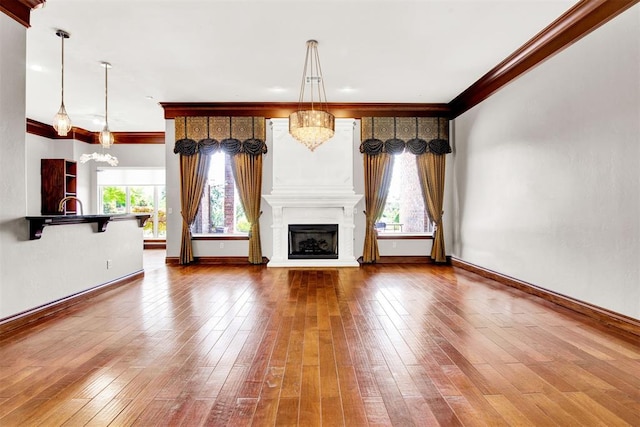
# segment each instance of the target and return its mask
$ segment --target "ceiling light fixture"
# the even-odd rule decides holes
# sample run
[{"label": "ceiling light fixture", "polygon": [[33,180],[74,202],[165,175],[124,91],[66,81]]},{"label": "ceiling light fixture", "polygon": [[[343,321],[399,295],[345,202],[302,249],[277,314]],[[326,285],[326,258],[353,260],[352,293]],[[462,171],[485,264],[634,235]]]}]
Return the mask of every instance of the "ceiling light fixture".
[{"label": "ceiling light fixture", "polygon": [[108,122],[108,69],[111,68],[111,64],[107,62],[101,62],[101,64],[105,69],[105,109],[104,126],[102,130],[99,134],[99,141],[102,147],[102,152],[100,153],[95,152],[91,154],[84,153],[80,157],[80,162],[85,163],[91,160],[98,162],[105,162],[112,166],[118,166],[118,159],[110,154],[103,151],[115,143],[113,133],[109,131]]},{"label": "ceiling light fixture", "polygon": [[[328,110],[324,83],[317,46],[318,42],[314,40],[308,40],[300,92],[298,110],[289,115],[289,133],[297,140],[313,151],[324,142],[333,137],[335,128],[335,117]],[[310,87],[310,100],[306,109],[304,106],[305,87],[308,83]]]},{"label": "ceiling light fixture", "polygon": [[108,124],[108,69],[111,68],[111,64],[107,62],[103,62],[101,63],[105,70],[105,123],[103,128],[99,135],[99,140],[101,145],[105,148],[109,148],[114,142],[114,135],[110,132]]},{"label": "ceiling light fixture", "polygon": [[64,103],[64,40],[69,38],[70,34],[65,31],[58,29],[56,31],[56,35],[61,38],[62,43],[61,78],[61,106],[53,120],[53,126],[59,136],[66,136],[71,129],[72,128],[71,121],[66,111]]}]

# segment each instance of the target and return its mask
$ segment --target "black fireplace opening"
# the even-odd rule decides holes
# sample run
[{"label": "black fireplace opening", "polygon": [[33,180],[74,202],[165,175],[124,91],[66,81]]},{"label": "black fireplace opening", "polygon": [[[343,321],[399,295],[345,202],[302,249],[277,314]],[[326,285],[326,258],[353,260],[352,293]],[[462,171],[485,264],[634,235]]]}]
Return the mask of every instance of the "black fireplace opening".
[{"label": "black fireplace opening", "polygon": [[290,224],[288,227],[288,259],[338,259],[338,224]]}]

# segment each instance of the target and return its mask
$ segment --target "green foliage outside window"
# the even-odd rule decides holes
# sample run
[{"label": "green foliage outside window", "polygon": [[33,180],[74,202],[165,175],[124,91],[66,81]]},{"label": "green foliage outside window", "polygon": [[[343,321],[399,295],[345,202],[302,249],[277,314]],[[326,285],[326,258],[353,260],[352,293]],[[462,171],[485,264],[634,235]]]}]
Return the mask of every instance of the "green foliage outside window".
[{"label": "green foliage outside window", "polygon": [[210,185],[210,220],[213,227],[224,227],[224,189],[223,185]]},{"label": "green foliage outside window", "polygon": [[236,203],[236,213],[235,211],[236,218],[236,229],[238,232],[247,233],[250,231],[250,224],[246,218],[246,215],[241,203]]},{"label": "green foliage outside window", "polygon": [[102,188],[103,200],[103,213],[107,214],[116,213],[122,213],[126,212],[126,187],[112,186],[106,186]]},{"label": "green foliage outside window", "polygon": [[[147,238],[159,237],[161,238],[166,237],[166,188],[163,186],[159,187],[157,215],[157,236],[154,236],[154,215],[155,211],[154,202],[154,186],[140,186],[136,187],[116,186],[102,186],[102,211],[106,214],[116,214],[135,213],[133,214],[147,213],[151,215],[152,220],[147,221],[143,229],[143,235]],[[127,189],[129,193],[129,207],[127,207]]]}]

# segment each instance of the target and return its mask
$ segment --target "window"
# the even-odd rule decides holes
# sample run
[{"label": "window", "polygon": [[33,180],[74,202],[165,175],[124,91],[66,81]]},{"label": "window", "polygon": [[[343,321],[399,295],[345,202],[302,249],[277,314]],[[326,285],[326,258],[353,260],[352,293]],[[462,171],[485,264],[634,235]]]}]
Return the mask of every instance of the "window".
[{"label": "window", "polygon": [[151,215],[151,219],[147,221],[143,229],[143,238],[148,239],[166,239],[166,188],[164,184],[164,170],[154,169],[108,168],[102,169],[98,168],[98,187],[99,211],[106,214],[128,214],[147,213]]},{"label": "window", "polygon": [[218,152],[211,155],[210,166],[198,213],[192,227],[192,233],[197,234],[247,234],[250,229],[250,225],[246,218],[237,190],[231,167],[231,156],[222,152]]},{"label": "window", "polygon": [[433,224],[428,215],[422,195],[417,169],[415,155],[408,152],[395,155],[392,180],[386,202],[385,209],[381,218],[375,226],[380,234],[424,234],[433,232]]}]

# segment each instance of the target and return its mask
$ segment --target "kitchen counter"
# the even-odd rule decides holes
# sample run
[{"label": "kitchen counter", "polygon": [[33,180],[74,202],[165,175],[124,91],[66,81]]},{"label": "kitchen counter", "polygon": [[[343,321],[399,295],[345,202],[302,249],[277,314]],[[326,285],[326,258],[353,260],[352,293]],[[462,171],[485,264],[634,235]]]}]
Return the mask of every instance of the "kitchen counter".
[{"label": "kitchen counter", "polygon": [[113,221],[138,220],[138,227],[143,227],[146,222],[150,217],[150,214],[98,214],[94,215],[54,215],[32,216],[26,216],[25,218],[29,223],[29,240],[41,239],[44,226],[64,225],[86,223],[97,223],[97,232],[105,232],[109,222]]}]

